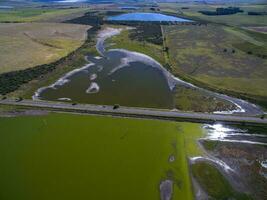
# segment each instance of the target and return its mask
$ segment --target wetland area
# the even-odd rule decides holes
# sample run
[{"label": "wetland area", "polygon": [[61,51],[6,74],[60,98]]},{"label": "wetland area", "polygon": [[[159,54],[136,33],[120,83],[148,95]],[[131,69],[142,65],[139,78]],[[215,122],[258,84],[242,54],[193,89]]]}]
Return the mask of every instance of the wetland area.
[{"label": "wetland area", "polygon": [[106,50],[105,42],[108,38],[113,37],[128,29],[106,27],[106,28],[99,32],[96,48],[101,56],[85,56],[88,64],[79,69],[71,71],[51,85],[37,90],[32,99],[56,100],[63,101],[71,101],[84,103],[109,105],[118,104],[125,106],[176,109],[174,101],[174,89],[180,88],[185,89],[191,89],[195,93],[205,96],[212,97],[211,101],[223,101],[226,106],[212,111],[218,113],[238,113],[261,114],[260,108],[255,105],[237,98],[213,92],[197,87],[174,76],[168,71],[158,62],[152,58],[144,54],[123,49],[112,49]]},{"label": "wetland area", "polygon": [[[227,125],[217,122],[206,124],[187,122],[178,122],[80,114],[69,114],[22,107],[0,106],[0,200],[34,200],[85,199],[148,200],[152,199],[169,200],[202,200],[213,199],[220,200],[231,199],[235,200],[266,199],[267,195],[267,127],[263,125]],[[10,95],[27,93],[35,102],[45,100],[57,102],[69,102],[71,107],[81,103],[86,104],[113,105],[113,110],[119,109],[123,106],[161,109],[189,111],[244,116],[263,116],[264,109],[252,101],[202,85],[190,78],[195,76],[198,81],[211,81],[203,74],[219,78],[218,74],[229,75],[220,66],[222,59],[226,60],[229,73],[231,64],[247,58],[247,63],[257,63],[261,66],[265,65],[262,55],[250,57],[242,51],[243,40],[254,43],[253,50],[263,36],[242,31],[236,28],[203,23],[189,24],[199,19],[174,12],[169,4],[160,4],[159,7],[144,8],[139,12],[141,6],[119,6],[119,10],[108,10],[108,6],[97,12],[97,6],[89,8],[96,10],[87,12],[86,8],[61,9],[59,13],[55,10],[47,12],[40,10],[30,17],[26,15],[26,21],[39,20],[43,14],[46,20],[55,15],[57,21],[64,16],[62,27],[45,22],[46,26],[58,28],[49,32],[57,41],[71,36],[75,39],[83,37],[84,45],[51,66],[55,67],[49,73],[39,75],[37,79],[31,79],[30,69],[25,73],[30,77],[22,87]],[[223,50],[225,42],[222,37],[216,36],[217,32],[223,33],[230,41],[237,41],[241,44],[234,44],[237,50],[233,51],[231,45],[227,43],[227,53]],[[24,10],[8,13],[19,22],[23,22]],[[253,72],[253,78],[261,83],[265,68],[257,67],[263,74]],[[213,44],[206,43],[207,37],[219,42],[214,51]],[[56,48],[47,45],[47,41],[41,36],[38,40],[40,46],[46,43],[46,48]],[[205,69],[197,65],[191,65],[197,60],[208,64]],[[216,56],[206,56],[204,60],[197,57],[206,53],[216,53]],[[22,23],[21,26],[39,26],[43,23]],[[233,72],[244,75],[249,73],[242,73],[242,65]],[[165,10],[163,13],[150,11],[159,8]],[[76,27],[78,33],[68,30],[71,26]],[[189,35],[196,39],[186,43]],[[133,9],[138,11],[129,13],[124,10]],[[69,20],[68,12],[76,18]],[[244,91],[236,83],[232,86]],[[7,19],[6,15],[2,14],[2,21]],[[265,49],[263,39],[260,48]],[[17,27],[12,22],[8,21],[12,27]],[[184,77],[183,70],[190,75]],[[20,96],[16,101],[24,101]],[[258,90],[251,90],[253,92],[257,95]],[[192,11],[187,8],[185,13]],[[84,38],[87,29],[87,39]],[[10,79],[13,84],[16,79]],[[10,74],[1,77],[7,78]],[[265,95],[263,90],[260,95]]]}]

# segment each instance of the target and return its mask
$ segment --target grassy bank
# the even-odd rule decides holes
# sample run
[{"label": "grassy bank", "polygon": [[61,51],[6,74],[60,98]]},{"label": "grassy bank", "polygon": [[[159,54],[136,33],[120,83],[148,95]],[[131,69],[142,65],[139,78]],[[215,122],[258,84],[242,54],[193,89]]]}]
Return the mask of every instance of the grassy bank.
[{"label": "grassy bank", "polygon": [[[117,118],[59,114],[51,114],[44,116],[29,116],[9,118],[0,118],[1,164],[0,171],[1,177],[2,198],[7,199],[71,199],[75,198],[86,199],[106,199],[110,198],[123,199],[160,199],[159,185],[161,181],[168,179],[173,180],[173,199],[193,199],[186,156],[186,145],[184,136],[192,132],[201,133],[199,125],[187,123],[175,123],[146,120],[138,120]],[[170,155],[175,157],[174,161],[169,162]],[[190,151],[195,152],[192,146]]]}]

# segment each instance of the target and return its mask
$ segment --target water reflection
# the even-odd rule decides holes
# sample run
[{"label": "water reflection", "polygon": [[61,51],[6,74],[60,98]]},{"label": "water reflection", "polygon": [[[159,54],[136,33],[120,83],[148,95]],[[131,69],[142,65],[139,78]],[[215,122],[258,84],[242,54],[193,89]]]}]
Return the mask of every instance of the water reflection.
[{"label": "water reflection", "polygon": [[263,134],[259,134],[251,132],[245,128],[244,129],[238,128],[232,126],[228,126],[221,124],[217,124],[209,125],[211,124],[207,124],[203,126],[203,127],[206,132],[206,138],[204,139],[212,140],[229,142],[238,143],[256,144],[263,145],[267,145],[267,135]]}]

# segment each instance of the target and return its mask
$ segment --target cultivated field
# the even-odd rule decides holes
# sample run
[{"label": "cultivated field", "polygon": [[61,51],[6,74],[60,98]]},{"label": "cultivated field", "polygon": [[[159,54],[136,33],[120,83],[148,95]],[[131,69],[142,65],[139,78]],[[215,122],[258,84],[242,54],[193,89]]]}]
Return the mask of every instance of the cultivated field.
[{"label": "cultivated field", "polygon": [[52,62],[60,58],[65,56],[83,44],[83,43],[86,38],[88,26],[82,25],[67,24],[59,23],[7,23],[5,24],[0,24],[0,73],[24,69],[38,65]]},{"label": "cultivated field", "polygon": [[181,76],[185,76],[191,78],[214,88],[224,90],[233,91],[237,93],[241,93],[254,96],[267,97],[267,81],[266,77],[267,73],[267,62],[266,57],[267,51],[266,34],[262,34],[233,28],[209,24],[206,26],[196,26],[192,25],[188,26],[164,26],[164,34],[166,38],[166,44],[169,48],[169,62],[171,63],[173,73]]}]

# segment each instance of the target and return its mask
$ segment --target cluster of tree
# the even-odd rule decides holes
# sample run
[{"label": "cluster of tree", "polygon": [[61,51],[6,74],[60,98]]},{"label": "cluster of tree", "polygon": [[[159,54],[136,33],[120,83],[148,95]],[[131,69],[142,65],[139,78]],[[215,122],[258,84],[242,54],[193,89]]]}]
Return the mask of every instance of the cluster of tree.
[{"label": "cluster of tree", "polygon": [[254,54],[254,53],[251,51],[247,51],[247,54],[252,55],[253,55],[253,54],[258,57],[263,59],[267,59],[267,55],[258,53]]},{"label": "cluster of tree", "polygon": [[[76,65],[80,64],[78,63],[75,64],[76,59],[75,59],[78,54],[80,54],[82,49],[88,47],[86,46],[92,45],[91,43],[93,40],[97,31],[99,30],[100,26],[100,21],[98,18],[96,21],[94,17],[93,20],[89,20],[91,24],[93,26],[92,28],[88,30],[88,35],[87,39],[83,45],[79,48],[65,57],[62,58],[52,63],[37,66],[23,70],[16,71],[0,74],[0,93],[1,95],[5,95],[18,89],[21,85],[29,82],[51,72],[57,68],[58,66],[62,66],[67,65],[72,62],[72,65]],[[84,20],[82,18],[81,23],[84,23]]]},{"label": "cluster of tree", "polygon": [[61,62],[66,58],[63,58],[58,61],[54,63],[42,65],[31,68],[24,70],[17,71],[0,74],[0,94],[4,95],[13,91],[14,91],[20,87],[21,85],[26,83],[42,75],[52,71],[56,68],[54,67],[59,63],[57,62]]},{"label": "cluster of tree", "polygon": [[258,12],[254,11],[250,11],[249,10],[248,15],[267,15],[267,12]]},{"label": "cluster of tree", "polygon": [[230,15],[235,14],[241,12],[243,12],[243,10],[242,10],[238,7],[231,7],[225,8],[219,7],[221,8],[216,8],[216,11],[198,11],[201,13],[205,15]]},{"label": "cluster of tree", "polygon": [[162,35],[161,28],[159,24],[149,24],[145,25],[143,24],[139,24],[135,26],[135,29],[131,30],[129,35],[130,39],[139,41],[144,42],[144,41],[159,45],[161,45],[163,44],[163,40]]},{"label": "cluster of tree", "polygon": [[230,52],[234,54],[236,52],[235,49],[231,49],[229,50],[225,48],[223,51],[223,52],[227,53],[225,52]]},{"label": "cluster of tree", "polygon": [[65,21],[67,23],[79,24],[88,25],[95,27],[97,27],[103,24],[103,15],[99,14],[101,13],[95,12],[86,12],[88,13],[84,13],[86,14],[80,17]]},{"label": "cluster of tree", "polygon": [[105,15],[108,16],[114,16],[126,13],[122,11],[106,11]]},{"label": "cluster of tree", "polygon": [[151,7],[150,10],[153,11],[160,11],[160,8]]}]

